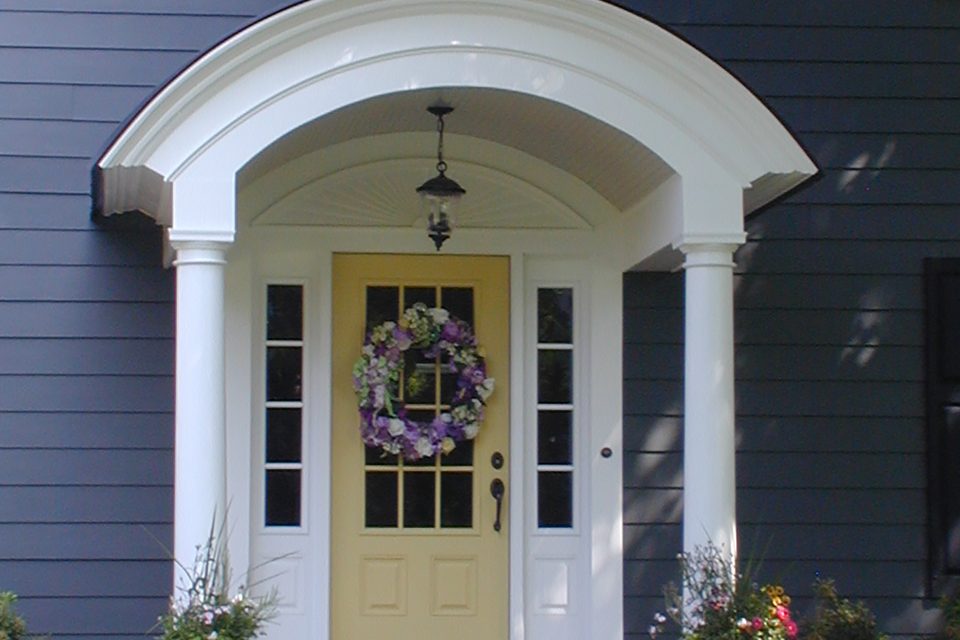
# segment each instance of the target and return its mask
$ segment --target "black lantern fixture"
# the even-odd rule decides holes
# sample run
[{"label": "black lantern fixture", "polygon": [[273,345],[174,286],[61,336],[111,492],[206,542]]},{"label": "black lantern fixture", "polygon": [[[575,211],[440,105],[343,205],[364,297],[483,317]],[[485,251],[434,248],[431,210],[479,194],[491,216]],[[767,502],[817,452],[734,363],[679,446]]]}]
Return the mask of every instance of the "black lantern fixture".
[{"label": "black lantern fixture", "polygon": [[454,107],[439,104],[428,107],[427,111],[437,117],[438,145],[436,170],[438,175],[426,181],[416,189],[421,198],[422,208],[427,215],[427,224],[428,235],[433,241],[438,251],[451,234],[454,211],[460,199],[466,192],[457,182],[445,176],[447,166],[443,158],[444,116],[452,112]]}]

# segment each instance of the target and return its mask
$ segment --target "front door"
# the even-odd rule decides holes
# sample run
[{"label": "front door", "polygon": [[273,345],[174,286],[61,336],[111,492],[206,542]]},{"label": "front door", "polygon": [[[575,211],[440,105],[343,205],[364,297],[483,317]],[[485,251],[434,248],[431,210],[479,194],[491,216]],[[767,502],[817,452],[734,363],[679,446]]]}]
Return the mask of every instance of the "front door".
[{"label": "front door", "polygon": [[[502,640],[507,639],[508,580],[509,396],[509,259],[488,257],[369,255],[334,255],[331,570],[331,636],[333,640],[423,639]],[[352,372],[368,329],[399,316],[416,302],[443,308],[471,325],[486,356],[488,375],[495,379],[495,389],[487,404],[485,418],[476,439],[461,442],[449,453],[413,462],[363,446]],[[446,408],[457,381],[443,366],[442,358],[430,360],[413,348],[406,351],[399,393],[411,418],[426,422]],[[496,482],[507,489],[498,505],[490,487]]]}]

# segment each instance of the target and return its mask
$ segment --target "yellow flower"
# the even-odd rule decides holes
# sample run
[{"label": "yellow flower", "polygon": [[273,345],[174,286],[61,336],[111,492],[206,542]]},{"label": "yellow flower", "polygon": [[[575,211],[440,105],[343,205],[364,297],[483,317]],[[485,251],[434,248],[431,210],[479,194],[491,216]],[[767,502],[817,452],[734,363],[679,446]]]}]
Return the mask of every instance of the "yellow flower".
[{"label": "yellow flower", "polygon": [[445,437],[441,442],[442,451],[444,454],[448,454],[453,451],[456,445],[454,440],[449,437]]}]

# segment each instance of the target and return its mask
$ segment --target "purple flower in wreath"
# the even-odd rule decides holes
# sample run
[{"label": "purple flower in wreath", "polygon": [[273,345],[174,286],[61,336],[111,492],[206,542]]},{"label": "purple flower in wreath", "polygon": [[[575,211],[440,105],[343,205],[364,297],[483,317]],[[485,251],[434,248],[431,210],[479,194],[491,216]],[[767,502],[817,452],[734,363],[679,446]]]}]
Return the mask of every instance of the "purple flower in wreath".
[{"label": "purple flower in wreath", "polygon": [[465,326],[462,330],[460,324],[456,319],[452,318],[443,325],[441,333],[441,339],[446,342],[453,344],[456,344],[460,339],[464,329],[468,330]]}]

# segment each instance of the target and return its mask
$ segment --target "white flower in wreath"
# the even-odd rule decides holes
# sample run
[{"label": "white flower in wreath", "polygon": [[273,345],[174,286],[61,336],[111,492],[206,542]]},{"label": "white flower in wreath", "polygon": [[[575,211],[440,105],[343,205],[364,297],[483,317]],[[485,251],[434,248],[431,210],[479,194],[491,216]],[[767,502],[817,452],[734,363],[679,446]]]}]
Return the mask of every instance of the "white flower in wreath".
[{"label": "white flower in wreath", "polygon": [[494,382],[493,378],[486,378],[480,386],[479,385],[478,392],[479,394],[484,401],[488,399],[491,395],[493,391],[494,387]]},{"label": "white flower in wreath", "polygon": [[395,437],[399,436],[403,434],[405,430],[405,425],[403,421],[399,419],[393,418],[389,420],[388,427],[388,431],[390,435]]},{"label": "white flower in wreath", "polygon": [[430,457],[433,453],[433,448],[431,443],[429,439],[425,437],[420,437],[416,443],[415,448],[419,456],[424,457]]},{"label": "white flower in wreath", "polygon": [[479,424],[475,423],[472,423],[465,425],[463,430],[464,434],[467,439],[474,439],[478,433],[479,429]]},{"label": "white flower in wreath", "polygon": [[434,322],[441,325],[446,323],[449,319],[450,315],[446,309],[440,308],[431,308],[427,311],[431,316]]},{"label": "white flower in wreath", "polygon": [[393,455],[397,455],[401,453],[401,447],[399,443],[395,442],[386,442],[381,445],[382,449],[389,454]]}]

